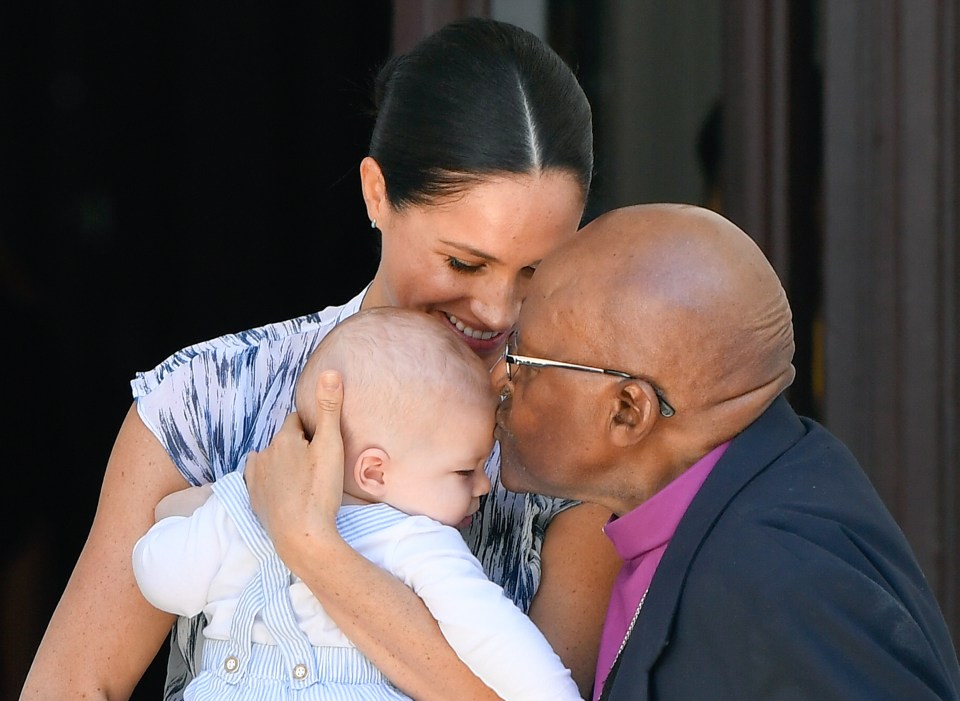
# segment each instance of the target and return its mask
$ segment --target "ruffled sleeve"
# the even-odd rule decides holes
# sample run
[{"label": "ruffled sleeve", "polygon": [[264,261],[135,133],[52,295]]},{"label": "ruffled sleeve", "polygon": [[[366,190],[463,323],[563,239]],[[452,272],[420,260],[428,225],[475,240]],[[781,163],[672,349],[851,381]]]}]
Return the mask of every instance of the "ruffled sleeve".
[{"label": "ruffled sleeve", "polygon": [[322,312],[221,337],[180,350],[151,371],[136,374],[131,384],[140,418],[161,443],[188,482],[195,485],[211,482],[238,467],[248,452],[264,448],[292,409],[295,383],[308,356],[327,332],[343,319],[358,310],[362,293],[345,306],[327,308]]}]

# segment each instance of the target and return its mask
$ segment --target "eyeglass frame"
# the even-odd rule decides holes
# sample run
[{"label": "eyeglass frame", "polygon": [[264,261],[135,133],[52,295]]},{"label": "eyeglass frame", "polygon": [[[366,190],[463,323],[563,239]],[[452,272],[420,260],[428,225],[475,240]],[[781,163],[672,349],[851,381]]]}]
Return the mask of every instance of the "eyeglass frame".
[{"label": "eyeglass frame", "polygon": [[540,368],[558,368],[575,370],[627,379],[643,381],[650,385],[657,397],[661,416],[669,418],[675,415],[676,411],[672,405],[667,401],[663,393],[650,379],[621,371],[580,364],[522,355],[511,353],[511,342],[516,343],[517,333],[513,332],[505,343],[503,357],[508,381],[513,382],[514,373],[511,369],[512,365]]}]

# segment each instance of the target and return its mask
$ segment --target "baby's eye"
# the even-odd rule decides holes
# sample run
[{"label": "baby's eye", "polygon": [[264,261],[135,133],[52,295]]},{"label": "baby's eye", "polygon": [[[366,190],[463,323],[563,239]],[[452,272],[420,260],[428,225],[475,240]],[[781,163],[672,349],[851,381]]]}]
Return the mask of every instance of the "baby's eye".
[{"label": "baby's eye", "polygon": [[478,271],[483,268],[483,265],[471,265],[455,257],[448,257],[448,265],[455,271],[467,273],[473,273]]},{"label": "baby's eye", "polygon": [[459,470],[455,473],[463,477],[471,477],[475,474],[475,470],[471,469],[464,470]]}]

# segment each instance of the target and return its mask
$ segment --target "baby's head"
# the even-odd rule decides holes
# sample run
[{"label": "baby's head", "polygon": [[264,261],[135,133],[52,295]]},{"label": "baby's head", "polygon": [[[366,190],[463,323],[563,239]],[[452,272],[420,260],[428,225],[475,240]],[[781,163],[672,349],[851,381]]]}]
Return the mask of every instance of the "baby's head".
[{"label": "baby's head", "polygon": [[341,418],[345,461],[344,492],[363,501],[387,503],[407,513],[425,515],[449,525],[457,525],[477,509],[478,497],[490,489],[483,467],[492,446],[496,401],[487,370],[480,359],[438,320],[421,312],[387,307],[361,311],[338,325],[323,339],[306,364],[296,387],[296,406],[307,436],[311,436],[316,424],[315,388],[322,370],[337,370],[343,378],[344,400]]}]

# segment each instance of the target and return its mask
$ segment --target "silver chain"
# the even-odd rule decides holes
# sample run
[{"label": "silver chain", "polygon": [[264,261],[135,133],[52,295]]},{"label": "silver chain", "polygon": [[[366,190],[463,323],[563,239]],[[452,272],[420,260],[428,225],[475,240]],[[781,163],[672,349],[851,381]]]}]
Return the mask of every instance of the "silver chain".
[{"label": "silver chain", "polygon": [[612,664],[611,667],[615,666],[623,651],[638,619],[641,610],[644,604],[645,598],[649,590],[649,586],[642,595],[632,619],[629,625]]}]

